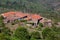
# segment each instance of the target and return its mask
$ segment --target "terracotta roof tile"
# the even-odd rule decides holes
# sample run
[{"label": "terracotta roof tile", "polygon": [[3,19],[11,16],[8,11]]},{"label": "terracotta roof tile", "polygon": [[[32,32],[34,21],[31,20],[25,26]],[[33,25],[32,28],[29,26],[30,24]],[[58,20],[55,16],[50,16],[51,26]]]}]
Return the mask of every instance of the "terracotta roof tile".
[{"label": "terracotta roof tile", "polygon": [[10,12],[12,11],[5,13],[2,15],[9,18],[8,19],[12,20],[15,19],[20,18],[26,16],[27,16],[26,20],[31,20],[29,19],[36,20],[37,20],[41,18],[41,16],[36,14],[31,14],[20,12]]},{"label": "terracotta roof tile", "polygon": [[1,14],[6,17],[10,16],[15,14],[15,12],[9,12]]},{"label": "terracotta roof tile", "polygon": [[31,20],[31,15],[30,14],[26,14],[27,16],[28,17],[24,19],[28,20]]},{"label": "terracotta roof tile", "polygon": [[36,20],[41,18],[41,16],[36,14],[32,14],[31,17],[33,20]]}]

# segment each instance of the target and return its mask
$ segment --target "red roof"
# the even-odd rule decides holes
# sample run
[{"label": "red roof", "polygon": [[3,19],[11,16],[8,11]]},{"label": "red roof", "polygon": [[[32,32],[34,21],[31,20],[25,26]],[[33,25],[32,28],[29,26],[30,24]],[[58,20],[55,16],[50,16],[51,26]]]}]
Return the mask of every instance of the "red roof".
[{"label": "red roof", "polygon": [[30,14],[26,14],[27,16],[28,17],[24,19],[29,20],[31,19],[31,15]]},{"label": "red roof", "polygon": [[17,18],[18,17],[22,17],[27,16],[23,13],[16,13]]},{"label": "red roof", "polygon": [[5,17],[11,16],[15,14],[15,12],[9,12],[1,14]]},{"label": "red roof", "polygon": [[41,18],[41,16],[36,14],[29,14],[21,12],[6,12],[8,13],[4,13],[3,16],[6,17],[11,20],[13,19],[20,18],[26,16],[27,16],[26,20],[31,20],[29,19],[36,20],[37,20]]},{"label": "red roof", "polygon": [[32,14],[31,17],[33,20],[36,20],[41,18],[41,16],[36,14]]}]

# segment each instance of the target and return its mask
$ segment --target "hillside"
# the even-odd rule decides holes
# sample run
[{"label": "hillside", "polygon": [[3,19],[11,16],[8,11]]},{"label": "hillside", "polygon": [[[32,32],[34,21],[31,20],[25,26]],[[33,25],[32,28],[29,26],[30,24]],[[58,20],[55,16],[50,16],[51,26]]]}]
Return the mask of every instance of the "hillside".
[{"label": "hillside", "polygon": [[0,10],[1,12],[0,13],[10,11],[20,11],[30,13],[37,13],[43,16],[44,17],[51,19],[58,22],[60,21],[59,16],[60,18],[60,1],[58,0],[7,0],[9,1],[5,0],[1,0],[0,3]]},{"label": "hillside", "polygon": [[0,0],[0,40],[60,40],[60,0]]}]

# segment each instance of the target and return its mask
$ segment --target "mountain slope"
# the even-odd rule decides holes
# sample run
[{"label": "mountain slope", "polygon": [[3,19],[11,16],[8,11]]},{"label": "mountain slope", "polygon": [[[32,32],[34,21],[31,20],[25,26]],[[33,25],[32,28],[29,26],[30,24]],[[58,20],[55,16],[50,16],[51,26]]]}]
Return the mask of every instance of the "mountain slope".
[{"label": "mountain slope", "polygon": [[[2,12],[0,13],[5,12],[7,12],[7,8],[10,12],[10,10],[15,10],[29,13],[37,13],[43,16],[44,17],[46,17],[55,21],[60,21],[59,16],[60,18],[60,11],[59,13],[60,9],[60,0],[0,0],[0,11],[2,7]],[[5,11],[4,9],[5,7]]]}]

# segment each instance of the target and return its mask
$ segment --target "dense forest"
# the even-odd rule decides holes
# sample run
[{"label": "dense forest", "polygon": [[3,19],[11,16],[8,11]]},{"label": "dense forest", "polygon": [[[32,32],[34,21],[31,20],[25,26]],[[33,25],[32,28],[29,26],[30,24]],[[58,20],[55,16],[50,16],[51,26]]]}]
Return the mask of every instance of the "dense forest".
[{"label": "dense forest", "polygon": [[60,0],[0,0],[0,13],[6,12],[11,10],[14,11],[12,10],[16,11],[20,11],[30,13],[36,13],[42,15],[42,16],[53,20],[59,22],[60,21],[59,16],[60,18]]},{"label": "dense forest", "polygon": [[[55,22],[60,22],[60,0],[0,0],[0,14],[3,13],[10,11],[21,11],[25,13],[34,13],[32,14],[36,13],[39,14],[43,17],[45,17],[49,19],[51,19]],[[39,27],[35,28],[29,27],[24,25],[24,26],[19,25],[19,20],[18,23],[18,28],[15,30],[11,31],[11,29],[9,29],[10,25],[8,25],[9,23],[6,25],[9,27],[5,27],[7,26],[3,23],[3,19],[4,19],[1,15],[0,18],[0,40],[60,40],[60,27],[56,27],[56,25],[54,24],[52,24],[52,27],[43,27],[43,26],[40,22]],[[14,22],[12,26],[11,24],[11,28],[13,28]],[[16,25],[15,27],[17,27]]]}]

